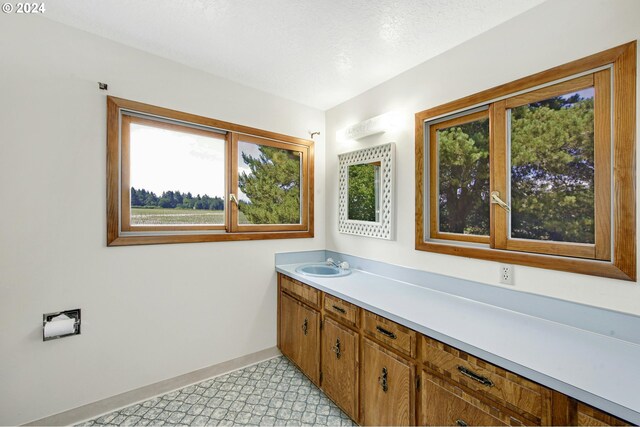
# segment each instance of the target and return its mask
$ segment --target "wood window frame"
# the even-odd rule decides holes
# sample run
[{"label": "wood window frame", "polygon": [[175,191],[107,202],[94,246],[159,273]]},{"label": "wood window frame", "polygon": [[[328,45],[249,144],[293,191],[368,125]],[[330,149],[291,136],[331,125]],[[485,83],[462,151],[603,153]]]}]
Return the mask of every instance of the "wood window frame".
[{"label": "wood window frame", "polygon": [[[308,156],[304,155],[307,146],[295,144],[290,142],[284,143],[280,141],[244,134],[240,134],[236,132],[232,134],[231,153],[231,164],[237,165],[239,160],[239,143],[240,141],[292,151],[299,153],[301,160],[301,207],[307,205],[309,196],[305,190],[305,184],[308,177],[304,171],[308,169]],[[230,226],[231,232],[250,232],[257,231],[264,232],[276,230],[279,231],[305,231],[308,227],[308,213],[303,209],[300,210],[300,224],[239,224],[239,206],[235,203],[231,203],[231,221]],[[231,189],[237,197],[239,177],[237,173],[231,173]]]},{"label": "wood window frame", "polygon": [[[429,180],[430,194],[429,205],[432,210],[439,205],[439,146],[437,138],[437,133],[439,130],[476,121],[484,118],[489,119],[489,109],[484,109],[480,111],[472,111],[454,118],[446,118],[430,126],[429,143]],[[490,235],[469,235],[465,234],[440,231],[439,222],[439,209],[435,208],[436,212],[430,216],[429,220],[430,226],[429,238],[434,239],[460,241],[476,243],[490,243]]]},{"label": "wood window frame", "polygon": [[[629,43],[502,85],[415,114],[416,218],[415,249],[425,251],[489,260],[632,281],[636,281],[636,190],[635,185],[636,163],[636,41]],[[499,218],[501,208],[494,204],[490,211],[490,247],[429,240],[425,238],[426,215],[425,198],[430,196],[424,191],[428,183],[425,179],[425,122],[484,105],[490,104],[490,124],[491,146],[490,150],[491,190],[505,192],[507,188],[500,188],[495,176],[507,177],[506,159],[500,157],[493,145],[496,139],[506,138],[506,129],[495,123],[504,123],[508,99],[519,93],[592,71],[596,73],[610,65],[612,81],[610,94],[612,106],[611,127],[596,125],[596,138],[603,138],[605,134],[613,134],[610,162],[607,166],[605,149],[594,148],[594,156],[598,157],[600,165],[595,174],[602,174],[604,170],[613,170],[607,174],[612,181],[606,186],[606,177],[595,189],[595,198],[606,198],[612,202],[611,217],[602,214],[605,204],[600,204],[596,226],[596,241],[606,241],[605,231],[609,222],[611,243],[596,246],[593,259],[585,259],[575,255],[566,256],[568,247],[558,249],[550,246],[543,248],[547,253],[523,252],[514,239],[506,239],[506,234],[496,229],[506,230],[505,224]],[[596,74],[596,83],[605,76]],[[526,100],[516,98],[512,105]],[[606,187],[612,188],[608,197]],[[607,247],[613,251],[607,254]]]},{"label": "wood window frame", "polygon": [[[107,246],[114,246],[247,240],[309,238],[314,237],[314,145],[313,141],[231,123],[115,97],[107,96]],[[130,188],[129,127],[131,123],[145,124],[161,128],[225,139],[226,166],[225,177],[225,225],[183,225],[162,227],[130,225],[130,203],[121,203],[121,200],[130,200]],[[302,157],[301,178],[301,224],[238,225],[238,206],[230,200],[229,194],[237,194],[238,183],[237,168],[238,157],[237,144],[239,134],[244,138],[250,138],[263,144],[300,152]],[[227,132],[226,136],[188,125],[191,125]]]},{"label": "wood window frame", "polygon": [[[507,250],[548,254],[589,259],[609,260],[611,251],[611,226],[610,222],[611,200],[610,188],[611,184],[611,92],[611,79],[609,68],[599,71],[499,101],[494,104],[493,112],[498,117],[495,122],[497,128],[502,121],[506,121],[507,111],[513,108],[553,97],[593,87],[595,91],[594,107],[594,216],[597,220],[594,225],[595,242],[592,244],[522,239],[511,237],[509,232],[508,215],[505,210],[494,204],[495,236],[493,247]],[[494,171],[501,167],[498,162],[505,164],[505,171],[494,175],[492,190],[504,195],[509,201],[508,186],[509,175],[508,162],[509,155],[506,151],[508,145],[506,132],[496,132],[492,137],[492,146],[495,162]]]},{"label": "wood window frame", "polygon": [[[130,178],[130,124],[136,124],[184,133],[191,133],[195,135],[218,139],[226,141],[228,136],[222,134],[186,126],[182,126],[172,123],[164,122],[127,114],[121,114],[121,152],[121,196],[122,200],[130,200],[130,193],[131,189]],[[140,226],[131,224],[131,207],[130,203],[122,203],[120,209],[120,229],[125,232],[158,232],[212,230],[226,230],[226,224],[216,225],[189,225],[157,226]]]}]

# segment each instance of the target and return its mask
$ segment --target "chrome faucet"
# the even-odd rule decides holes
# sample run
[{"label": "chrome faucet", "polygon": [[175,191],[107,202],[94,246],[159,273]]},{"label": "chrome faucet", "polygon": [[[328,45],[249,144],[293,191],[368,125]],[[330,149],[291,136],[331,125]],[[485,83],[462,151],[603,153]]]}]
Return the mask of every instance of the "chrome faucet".
[{"label": "chrome faucet", "polygon": [[336,267],[337,268],[345,270],[349,269],[350,266],[349,266],[348,262],[345,261],[341,262],[337,262],[332,259],[333,258],[328,258],[326,261],[327,263]]}]

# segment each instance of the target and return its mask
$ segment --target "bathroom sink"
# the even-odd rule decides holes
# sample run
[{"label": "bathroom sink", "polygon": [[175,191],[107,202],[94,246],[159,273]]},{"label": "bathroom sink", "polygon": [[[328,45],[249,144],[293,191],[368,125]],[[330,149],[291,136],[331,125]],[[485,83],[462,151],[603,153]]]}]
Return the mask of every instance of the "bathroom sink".
[{"label": "bathroom sink", "polygon": [[324,263],[314,263],[300,266],[296,268],[296,272],[300,273],[304,275],[318,277],[339,277],[348,275],[352,272],[347,269],[343,269]]}]

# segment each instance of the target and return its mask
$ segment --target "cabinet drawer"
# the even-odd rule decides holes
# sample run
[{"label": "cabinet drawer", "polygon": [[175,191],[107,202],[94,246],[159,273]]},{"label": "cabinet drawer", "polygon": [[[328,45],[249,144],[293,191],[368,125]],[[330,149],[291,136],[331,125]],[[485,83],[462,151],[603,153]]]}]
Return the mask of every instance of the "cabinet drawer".
[{"label": "cabinet drawer", "polygon": [[364,313],[364,331],[371,336],[389,346],[411,357],[415,357],[416,339],[418,333],[394,322],[366,311]]},{"label": "cabinet drawer", "polygon": [[280,283],[281,289],[304,302],[309,304],[315,307],[319,307],[320,297],[320,291],[300,282],[283,275],[281,275],[281,281]]},{"label": "cabinet drawer", "polygon": [[624,426],[631,425],[624,421],[578,401],[577,405],[575,425],[580,426]]},{"label": "cabinet drawer", "polygon": [[325,313],[328,313],[349,324],[357,326],[358,322],[358,307],[329,294],[325,294],[324,299],[324,307]]},{"label": "cabinet drawer", "polygon": [[423,336],[422,351],[422,361],[430,368],[455,382],[474,390],[516,412],[527,415],[536,424],[549,424],[551,420],[551,391],[544,387],[482,360],[476,358],[464,352],[439,342]]},{"label": "cabinet drawer", "polygon": [[434,426],[497,426],[522,425],[517,420],[503,413],[496,407],[464,392],[461,388],[424,371],[422,371],[422,387],[420,400],[421,406],[421,417],[419,425]]}]

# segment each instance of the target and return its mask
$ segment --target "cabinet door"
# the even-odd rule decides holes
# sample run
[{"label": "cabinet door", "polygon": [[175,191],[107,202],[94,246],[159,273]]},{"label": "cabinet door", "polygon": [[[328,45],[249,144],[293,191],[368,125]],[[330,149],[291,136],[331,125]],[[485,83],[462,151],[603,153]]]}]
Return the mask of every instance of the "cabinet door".
[{"label": "cabinet door", "polygon": [[314,383],[318,384],[320,363],[319,356],[320,343],[319,326],[319,313],[307,307],[285,294],[281,292],[281,310],[280,314],[281,342],[281,352],[298,366],[302,372],[310,378]]},{"label": "cabinet door", "polygon": [[322,334],[322,387],[325,393],[353,419],[357,421],[357,394],[358,352],[358,334],[340,325],[331,319],[325,318]]},{"label": "cabinet door", "polygon": [[415,367],[407,361],[365,338],[363,344],[362,374],[361,381],[362,425],[414,425],[414,389]]},{"label": "cabinet door", "polygon": [[421,407],[419,424],[427,426],[493,426],[522,425],[516,420],[509,417],[493,406],[474,397],[465,392],[454,383],[450,383],[422,370],[422,385],[420,393],[420,403]]}]

